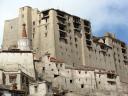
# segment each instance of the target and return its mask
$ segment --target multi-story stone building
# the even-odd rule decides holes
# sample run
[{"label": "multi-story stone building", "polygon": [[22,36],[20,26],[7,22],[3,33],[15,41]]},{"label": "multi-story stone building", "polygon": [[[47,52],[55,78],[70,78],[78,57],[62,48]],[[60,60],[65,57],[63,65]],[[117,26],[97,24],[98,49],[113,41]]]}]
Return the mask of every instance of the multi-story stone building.
[{"label": "multi-story stone building", "polygon": [[[92,35],[91,28],[91,24],[88,20],[66,13],[66,12],[55,9],[50,9],[42,11],[40,11],[37,9],[33,9],[28,6],[26,6],[19,9],[19,16],[14,19],[5,21],[4,34],[2,48],[4,50],[9,50],[14,48],[18,48],[18,45],[25,45],[21,42],[23,41],[27,42],[26,43],[34,53],[35,58],[34,59],[39,62],[35,62],[37,69],[37,74],[42,74],[42,69],[38,70],[38,68],[43,68],[42,66],[43,62],[41,62],[41,57],[48,53],[49,53],[51,57],[54,57],[57,61],[66,63],[65,64],[65,68],[68,69],[76,68],[80,70],[84,70],[88,68],[97,69],[100,71],[97,73],[105,73],[101,71],[103,70],[107,73],[113,74],[112,79],[116,75],[120,77],[120,81],[122,86],[123,86],[123,91],[127,92],[128,88],[128,47],[123,41],[119,40],[112,34],[107,32],[103,37],[96,37]],[[25,35],[21,35],[22,25],[25,24],[26,26],[26,35],[28,36],[27,40],[22,38],[26,36]],[[45,79],[49,81],[49,78],[45,78]],[[43,75],[47,77],[45,73]],[[26,41],[29,40],[30,42]],[[106,75],[105,76],[102,77],[106,77]]]}]

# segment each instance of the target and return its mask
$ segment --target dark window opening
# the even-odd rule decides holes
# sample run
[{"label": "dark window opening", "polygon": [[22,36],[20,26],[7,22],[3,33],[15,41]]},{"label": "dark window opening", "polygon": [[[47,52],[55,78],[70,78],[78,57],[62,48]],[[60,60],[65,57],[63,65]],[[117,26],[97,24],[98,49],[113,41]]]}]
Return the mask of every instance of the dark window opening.
[{"label": "dark window opening", "polygon": [[92,44],[90,40],[86,40],[86,44],[89,45],[91,45]]},{"label": "dark window opening", "polygon": [[81,84],[81,88],[84,88],[84,84]]},{"label": "dark window opening", "polygon": [[60,31],[60,38],[65,38],[67,36],[66,32]]},{"label": "dark window opening", "polygon": [[109,84],[114,85],[117,83],[114,81],[107,81]]},{"label": "dark window opening", "polygon": [[127,56],[124,56],[124,59],[127,59]]},{"label": "dark window opening", "polygon": [[84,28],[86,33],[90,33],[90,28],[86,27]]},{"label": "dark window opening", "polygon": [[64,41],[66,44],[68,43],[66,37],[67,36],[66,32],[60,31],[60,40]]},{"label": "dark window opening", "polygon": [[15,75],[11,74],[10,76],[9,74],[9,79],[10,83],[15,83],[16,81],[17,75]]},{"label": "dark window opening", "polygon": [[86,37],[86,39],[90,40],[91,38],[91,36],[89,35],[85,35]]},{"label": "dark window opening", "polygon": [[20,78],[22,79],[22,83],[25,83],[25,77],[23,76]]},{"label": "dark window opening", "polygon": [[43,17],[47,17],[49,13],[49,10],[43,12]]},{"label": "dark window opening", "polygon": [[59,24],[59,29],[64,31],[65,30],[65,26],[61,24]]},{"label": "dark window opening", "polygon": [[45,18],[46,22],[48,21],[47,17],[46,20]]},{"label": "dark window opening", "polygon": [[47,26],[45,26],[45,30],[47,30]]},{"label": "dark window opening", "polygon": [[78,17],[73,17],[73,19],[74,23],[79,24],[80,22],[80,18]]},{"label": "dark window opening", "polygon": [[75,42],[77,42],[78,41],[76,37],[75,38]]},{"label": "dark window opening", "polygon": [[75,66],[75,63],[73,63],[73,66]]},{"label": "dark window opening", "polygon": [[45,71],[45,67],[43,67],[43,71]]},{"label": "dark window opening", "polygon": [[121,43],[121,47],[126,47],[125,43]]},{"label": "dark window opening", "polygon": [[80,25],[76,23],[73,23],[75,29],[76,28],[80,28]]},{"label": "dark window opening", "polygon": [[48,18],[43,18],[41,19],[45,20],[46,24],[48,22]]},{"label": "dark window opening", "polygon": [[41,20],[39,20],[39,25],[41,22]]},{"label": "dark window opening", "polygon": [[35,92],[38,92],[38,87],[36,86],[34,86],[35,90]]},{"label": "dark window opening", "polygon": [[64,26],[65,22],[65,19],[58,17],[58,22],[59,24],[63,24]]},{"label": "dark window opening", "polygon": [[58,77],[60,75],[55,75],[54,73],[54,78]]},{"label": "dark window opening", "polygon": [[71,83],[74,81],[70,80],[70,84]]},{"label": "dark window opening", "polygon": [[6,84],[6,76],[3,72],[2,76],[3,78],[3,84]]},{"label": "dark window opening", "polygon": [[62,67],[62,64],[60,64],[60,67]]},{"label": "dark window opening", "polygon": [[35,21],[33,21],[33,25],[35,25]]},{"label": "dark window opening", "polygon": [[108,73],[107,76],[107,78],[112,79],[116,78],[116,75],[114,74]]},{"label": "dark window opening", "polygon": [[90,26],[90,22],[86,20],[84,20],[84,25],[91,27]]},{"label": "dark window opening", "polygon": [[74,33],[80,33],[81,32],[80,29],[74,29]]},{"label": "dark window opening", "polygon": [[101,49],[105,49],[105,46],[103,45],[100,46]]},{"label": "dark window opening", "polygon": [[65,13],[61,11],[57,11],[57,15],[63,17],[65,16]]},{"label": "dark window opening", "polygon": [[13,28],[11,25],[11,30]]},{"label": "dark window opening", "polygon": [[122,49],[122,53],[126,53],[126,49]]},{"label": "dark window opening", "polygon": [[75,45],[77,49],[77,44],[75,44]]},{"label": "dark window opening", "polygon": [[45,37],[47,37],[47,33],[45,33]]}]

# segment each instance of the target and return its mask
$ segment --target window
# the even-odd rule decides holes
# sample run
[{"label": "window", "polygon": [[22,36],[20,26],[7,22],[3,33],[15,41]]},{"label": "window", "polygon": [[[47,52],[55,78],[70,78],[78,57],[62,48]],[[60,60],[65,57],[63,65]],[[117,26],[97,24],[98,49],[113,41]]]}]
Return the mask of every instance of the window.
[{"label": "window", "polygon": [[3,72],[2,76],[3,80],[3,84],[6,84],[6,76]]},{"label": "window", "polygon": [[78,71],[80,75],[81,72],[82,71]]},{"label": "window", "polygon": [[116,75],[114,74],[109,74],[108,72],[107,77],[107,78],[112,79],[116,78]]},{"label": "window", "polygon": [[75,45],[77,49],[77,44],[75,44]]},{"label": "window", "polygon": [[58,77],[60,75],[55,75],[54,73],[54,78]]},{"label": "window", "polygon": [[45,20],[47,24],[48,18],[45,19]]},{"label": "window", "polygon": [[111,85],[115,85],[117,83],[114,81],[106,81]]},{"label": "window", "polygon": [[11,30],[13,28],[11,25]]},{"label": "window", "polygon": [[41,20],[39,20],[39,25],[41,22]]},{"label": "window", "polygon": [[11,74],[10,76],[9,74],[9,79],[10,83],[15,83],[16,81],[17,75]]},{"label": "window", "polygon": [[81,88],[84,88],[84,84],[81,84]]},{"label": "window", "polygon": [[62,64],[60,64],[60,67],[62,67]]},{"label": "window", "polygon": [[72,80],[70,80],[70,83],[72,83]]},{"label": "window", "polygon": [[47,30],[47,24],[45,27],[45,30]]},{"label": "window", "polygon": [[43,72],[45,69],[45,67],[43,67]]},{"label": "window", "polygon": [[35,25],[35,21],[33,21],[33,25]]},{"label": "window", "polygon": [[49,11],[44,11],[43,14],[44,17],[47,17],[49,15]]},{"label": "window", "polygon": [[75,36],[75,42],[77,42],[77,38]]},{"label": "window", "polygon": [[34,86],[35,90],[35,92],[38,92],[38,87],[36,86]]},{"label": "window", "polygon": [[45,37],[47,37],[47,33],[45,33]]},{"label": "window", "polygon": [[25,83],[25,77],[24,76],[20,77],[22,78],[22,83]]},{"label": "window", "polygon": [[75,66],[75,63],[73,63],[73,66]]}]

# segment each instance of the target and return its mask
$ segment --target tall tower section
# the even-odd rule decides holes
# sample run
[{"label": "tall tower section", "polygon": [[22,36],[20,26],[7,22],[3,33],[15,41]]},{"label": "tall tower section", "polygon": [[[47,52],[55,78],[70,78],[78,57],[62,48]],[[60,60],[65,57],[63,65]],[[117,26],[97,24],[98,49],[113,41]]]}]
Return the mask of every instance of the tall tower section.
[{"label": "tall tower section", "polygon": [[20,8],[19,13],[19,22],[18,27],[19,25],[18,30],[18,38],[21,39],[22,37],[21,33],[22,35],[21,31],[22,32],[23,27],[22,29],[22,25],[25,24],[26,29],[26,33],[28,37],[28,38],[30,41],[30,48],[32,48],[32,8],[28,6],[27,6]]},{"label": "tall tower section", "polygon": [[2,43],[2,49],[7,50],[12,48],[16,48],[17,47],[18,33],[18,19],[19,21],[18,17],[10,20],[6,20],[4,24],[4,32],[3,36],[4,34],[3,39],[3,43],[2,41],[3,45]]}]

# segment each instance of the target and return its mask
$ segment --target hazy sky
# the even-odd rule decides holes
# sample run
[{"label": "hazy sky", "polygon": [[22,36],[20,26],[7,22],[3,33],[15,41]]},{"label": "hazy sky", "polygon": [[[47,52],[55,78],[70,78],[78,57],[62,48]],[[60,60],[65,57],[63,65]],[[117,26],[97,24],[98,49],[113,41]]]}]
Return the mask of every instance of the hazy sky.
[{"label": "hazy sky", "polygon": [[128,43],[128,0],[1,0],[0,5],[0,10],[1,14],[0,15],[0,43],[1,45],[3,35],[4,27],[4,20],[15,18],[18,14],[19,8],[25,6],[30,6],[34,8],[38,8],[39,10],[43,10],[49,8],[53,8],[60,9],[74,15],[76,15],[86,19],[90,20],[92,24],[92,31],[94,35],[101,36],[105,33],[103,32],[111,32],[115,33],[116,37]]}]

